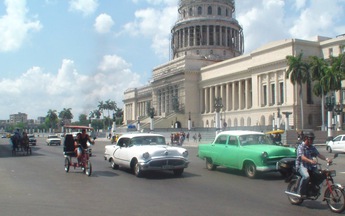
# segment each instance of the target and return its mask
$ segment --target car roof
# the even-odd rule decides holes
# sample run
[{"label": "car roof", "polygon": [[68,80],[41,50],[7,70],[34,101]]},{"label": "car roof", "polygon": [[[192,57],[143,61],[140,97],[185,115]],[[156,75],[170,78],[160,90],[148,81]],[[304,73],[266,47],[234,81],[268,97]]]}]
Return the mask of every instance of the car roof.
[{"label": "car roof", "polygon": [[230,135],[239,136],[244,135],[255,134],[266,135],[262,132],[255,131],[241,130],[231,130],[229,131],[224,131],[220,132],[217,136],[222,135]]},{"label": "car roof", "polygon": [[126,134],[122,134],[119,138],[119,139],[122,138],[132,138],[136,137],[151,136],[159,136],[164,137],[164,136],[160,134],[148,133],[128,133]]}]

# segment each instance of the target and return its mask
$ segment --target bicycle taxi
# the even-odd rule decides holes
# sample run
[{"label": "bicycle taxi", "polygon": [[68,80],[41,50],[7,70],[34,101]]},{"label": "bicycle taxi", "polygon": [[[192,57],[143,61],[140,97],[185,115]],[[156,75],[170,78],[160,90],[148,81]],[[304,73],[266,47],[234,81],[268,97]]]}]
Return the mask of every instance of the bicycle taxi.
[{"label": "bicycle taxi", "polygon": [[[64,140],[63,151],[64,156],[65,160],[65,171],[69,173],[70,167],[73,167],[74,169],[79,168],[88,176],[91,176],[92,172],[92,165],[90,160],[91,150],[90,148],[84,149],[82,147],[82,155],[79,161],[77,159],[76,148],[80,146],[76,146],[76,137],[74,137],[73,133],[66,133]],[[70,126],[65,126],[66,129],[68,129],[76,131],[80,131],[84,129],[90,133],[94,132],[92,127],[82,126],[76,126],[72,125]],[[96,138],[97,137],[92,138],[95,140]]]}]

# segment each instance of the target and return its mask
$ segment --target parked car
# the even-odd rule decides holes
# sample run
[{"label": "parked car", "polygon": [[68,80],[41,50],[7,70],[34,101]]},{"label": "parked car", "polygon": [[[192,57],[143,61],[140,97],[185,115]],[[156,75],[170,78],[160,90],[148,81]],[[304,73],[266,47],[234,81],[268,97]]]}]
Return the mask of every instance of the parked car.
[{"label": "parked car", "polygon": [[234,131],[228,131],[220,132],[212,143],[208,144],[200,144],[198,147],[198,157],[206,161],[206,168],[209,170],[215,170],[217,166],[222,166],[239,170],[243,170],[247,177],[252,178],[257,177],[258,173],[275,171],[279,171],[276,166],[278,161],[284,158],[296,158],[295,148],[286,147],[275,145],[269,137],[262,132],[248,131],[232,130]]},{"label": "parked car", "polygon": [[36,138],[35,138],[34,134],[28,134],[29,141],[29,145],[31,145],[35,146],[37,142]]},{"label": "parked car", "polygon": [[342,134],[337,136],[331,140],[327,142],[327,144],[326,148],[328,152],[332,153],[333,151],[344,152],[345,152],[345,134]]},{"label": "parked car", "polygon": [[58,135],[48,135],[48,138],[46,140],[47,145],[61,145],[61,137],[60,139]]},{"label": "parked car", "polygon": [[134,134],[124,134],[119,137],[116,144],[108,145],[105,146],[105,152],[104,157],[106,161],[110,162],[112,168],[117,169],[121,167],[129,168],[133,170],[135,175],[138,177],[142,176],[143,172],[150,170],[172,170],[176,176],[180,176],[188,166],[189,162],[188,157],[188,151],[181,147],[175,147],[167,145],[164,136],[158,134],[146,133],[136,133]]}]

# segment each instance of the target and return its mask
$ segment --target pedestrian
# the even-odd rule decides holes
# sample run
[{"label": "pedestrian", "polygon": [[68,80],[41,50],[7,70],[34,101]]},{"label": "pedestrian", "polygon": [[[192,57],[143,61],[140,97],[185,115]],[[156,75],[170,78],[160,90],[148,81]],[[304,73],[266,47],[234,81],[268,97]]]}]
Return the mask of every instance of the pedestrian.
[{"label": "pedestrian", "polygon": [[189,143],[189,131],[186,135],[187,140]]},{"label": "pedestrian", "polygon": [[202,138],[201,139],[201,134],[199,132],[198,136],[199,142],[200,142]]},{"label": "pedestrian", "polygon": [[198,141],[197,140],[197,135],[195,134],[194,133],[193,138],[194,142]]}]

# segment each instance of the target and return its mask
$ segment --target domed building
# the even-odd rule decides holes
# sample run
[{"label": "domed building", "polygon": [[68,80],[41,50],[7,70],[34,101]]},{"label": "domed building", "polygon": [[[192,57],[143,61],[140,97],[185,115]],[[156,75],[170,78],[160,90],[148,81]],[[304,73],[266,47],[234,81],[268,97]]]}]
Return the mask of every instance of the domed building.
[{"label": "domed building", "polygon": [[[311,85],[303,85],[304,111],[303,116],[301,113],[298,86],[291,83],[290,79],[286,78],[287,63],[286,56],[296,56],[303,52],[303,57],[314,56],[326,58],[332,55],[336,56],[345,52],[345,37],[330,38],[322,37],[316,37],[312,40],[288,39],[272,42],[244,56],[244,41],[243,30],[235,17],[235,0],[179,0],[178,19],[171,31],[172,38],[171,45],[173,59],[165,64],[154,67],[152,74],[152,79],[149,85],[124,91],[124,125],[140,123],[139,128],[150,128],[150,124],[157,128],[217,128],[221,127],[263,130],[275,128],[285,128],[289,129],[306,128],[315,129],[321,126],[321,99],[313,94]],[[343,98],[341,91],[337,97],[338,101]]]}]

